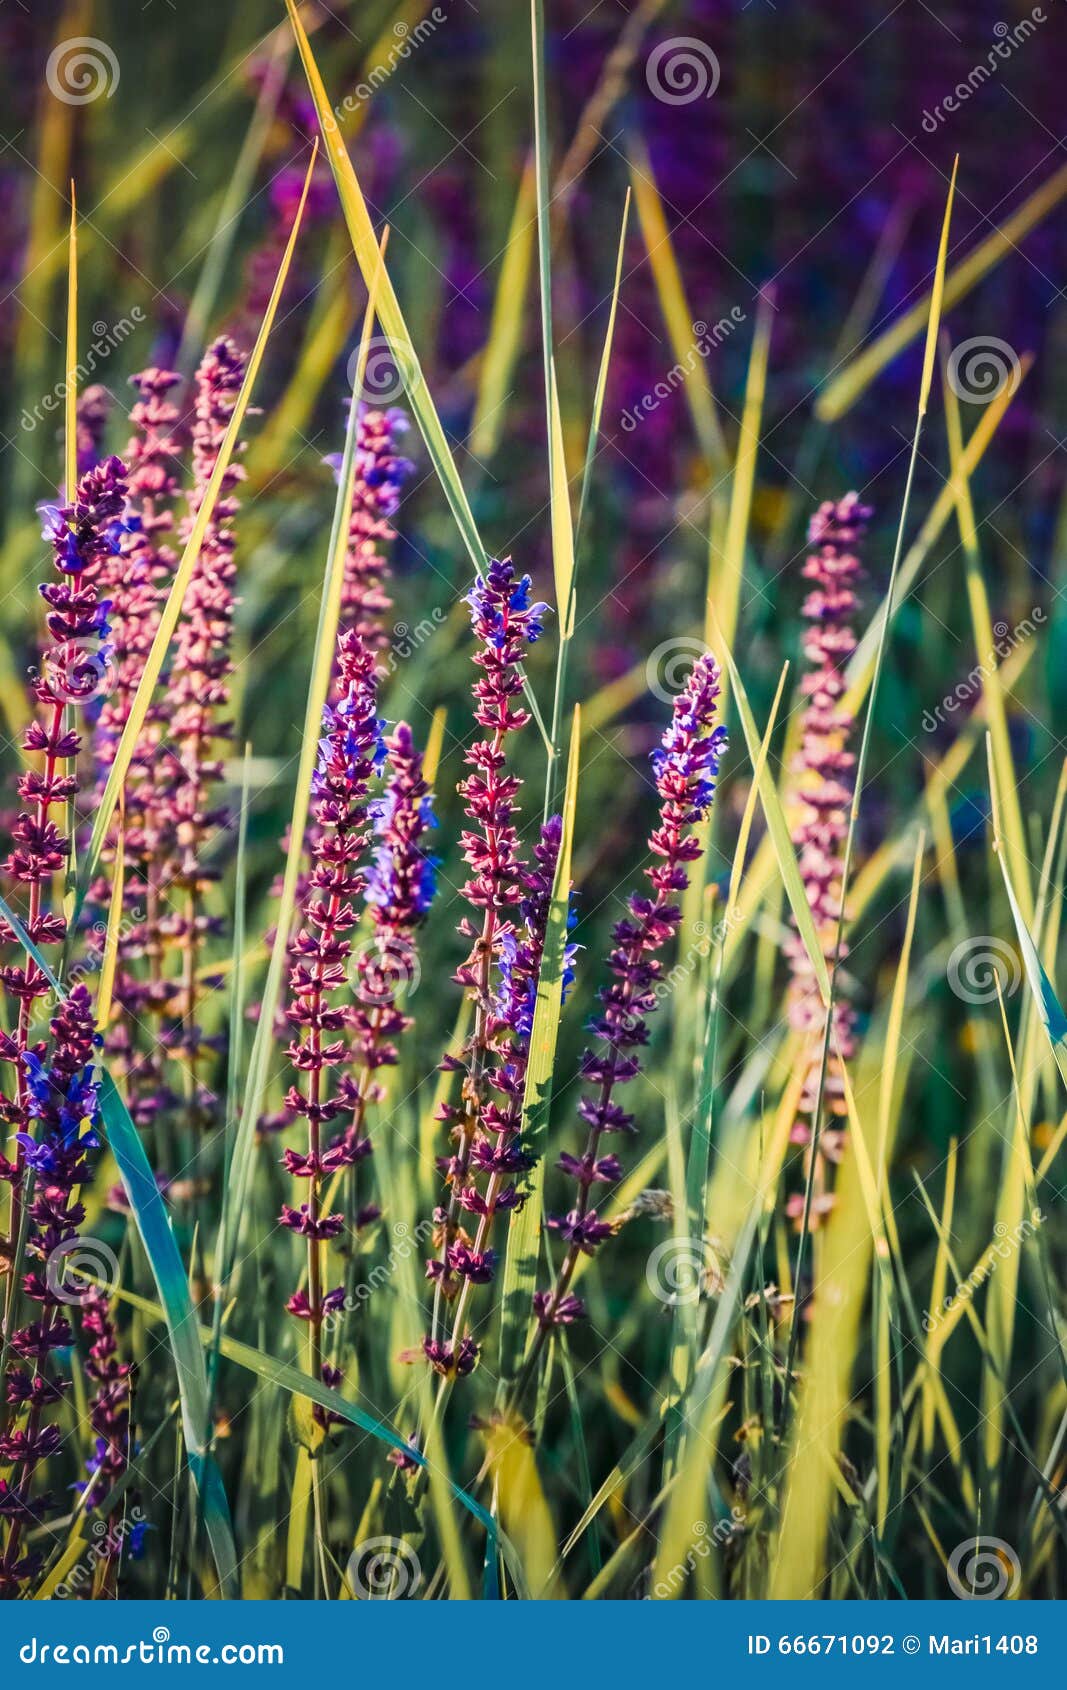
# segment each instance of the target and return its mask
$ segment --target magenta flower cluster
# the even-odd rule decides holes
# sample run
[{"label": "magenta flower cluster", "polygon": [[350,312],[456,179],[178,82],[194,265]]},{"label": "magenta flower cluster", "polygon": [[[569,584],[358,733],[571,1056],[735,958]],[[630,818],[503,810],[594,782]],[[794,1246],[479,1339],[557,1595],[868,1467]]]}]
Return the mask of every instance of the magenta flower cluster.
[{"label": "magenta flower cluster", "polygon": [[[803,647],[809,667],[801,685],[804,704],[797,764],[799,815],[794,832],[798,864],[825,960],[833,962],[841,907],[843,861],[853,789],[854,757],[847,746],[854,719],[843,703],[847,688],[846,668],[857,644],[852,622],[858,605],[857,584],[862,572],[857,552],[872,511],[852,491],[839,500],[823,502],[811,519],[804,576],[812,585],[802,607],[809,624]],[[812,1140],[812,1115],[817,1105],[825,1011],[805,946],[794,932],[787,945],[792,974],[789,1002],[790,1024],[805,1040],[807,1069],[792,1141],[807,1146]],[[853,1054],[855,1014],[852,1004],[837,994],[823,1096],[830,1113],[838,1121],[845,1111],[841,1063]],[[820,1162],[840,1160],[844,1133],[836,1126],[820,1133]],[[814,1220],[832,1204],[823,1165],[814,1198]],[[804,1196],[795,1192],[788,1201],[788,1212],[796,1218],[803,1213]]]}]

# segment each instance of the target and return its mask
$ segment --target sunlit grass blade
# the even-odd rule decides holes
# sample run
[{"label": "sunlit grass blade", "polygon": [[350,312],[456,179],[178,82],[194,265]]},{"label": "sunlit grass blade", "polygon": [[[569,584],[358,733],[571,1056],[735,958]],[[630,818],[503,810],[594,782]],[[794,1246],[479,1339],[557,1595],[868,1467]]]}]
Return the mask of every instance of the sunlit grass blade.
[{"label": "sunlit grass blade", "polygon": [[204,495],[194,520],[135,693],[97,809],[90,841],[80,869],[76,913],[95,874],[118,797],[124,784],[200,552],[248,407],[296,244],[315,160],[313,153],[294,220],[266,311]]},{"label": "sunlit grass blade", "polygon": [[78,302],[78,274],[77,217],[75,188],[72,180],[70,191],[71,202],[69,246],[65,387],[65,426],[64,449],[65,473],[65,496],[68,501],[73,501],[77,482],[78,339],[77,334]]},{"label": "sunlit grass blade", "polygon": [[576,524],[576,534],[580,536],[590,488],[593,467],[596,456],[614,339],[618,305],[621,286],[632,190],[627,188],[621,222],[614,277],[604,341],[600,359],[592,409]]}]

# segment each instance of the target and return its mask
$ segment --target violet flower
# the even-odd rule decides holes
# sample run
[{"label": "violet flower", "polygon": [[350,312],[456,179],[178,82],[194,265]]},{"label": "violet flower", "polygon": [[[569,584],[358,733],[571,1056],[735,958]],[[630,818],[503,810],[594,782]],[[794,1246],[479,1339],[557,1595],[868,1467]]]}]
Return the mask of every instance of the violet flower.
[{"label": "violet flower", "polygon": [[575,1203],[567,1213],[549,1216],[545,1225],[565,1242],[565,1252],[552,1289],[535,1294],[535,1310],[543,1331],[581,1319],[585,1307],[568,1289],[579,1257],[592,1254],[615,1229],[600,1218],[592,1200],[595,1186],[615,1184],[623,1173],[615,1154],[600,1155],[603,1135],[634,1133],[634,1117],[616,1100],[616,1088],[633,1080],[641,1070],[640,1050],[648,1041],[647,1017],[657,1008],[663,968],[659,955],[675,937],[682,919],[678,899],[688,885],[687,864],[700,858],[702,846],[692,831],[709,811],[726,739],[725,728],[715,725],[720,687],[719,667],[710,653],[697,659],[684,689],[675,701],[672,720],[651,760],[660,804],[659,821],[648,842],[656,862],[646,871],[654,895],[631,894],[628,917],[616,923],[609,965],[615,979],[599,993],[603,1010],[590,1028],[601,1042],[600,1051],[586,1050],[580,1072],[598,1089],[581,1100],[578,1112],[589,1129],[582,1157],[564,1154],[557,1165],[577,1186]]},{"label": "violet flower", "polygon": [[[842,705],[847,688],[845,670],[857,644],[851,623],[858,604],[856,586],[862,570],[856,551],[871,514],[852,491],[836,502],[825,501],[814,514],[808,531],[811,548],[802,572],[813,585],[802,608],[810,624],[803,649],[810,667],[801,684],[804,701],[797,795],[802,809],[794,833],[800,871],[825,961],[833,965],[841,906],[843,862],[853,790],[854,757],[846,747],[854,718]],[[786,945],[792,972],[788,1009],[790,1024],[805,1039],[806,1076],[792,1142],[811,1145],[826,1024],[825,1011],[804,944],[794,933]],[[851,1004],[836,995],[823,1096],[831,1114],[838,1122],[845,1112],[842,1061],[853,1055],[855,1013]],[[845,1133],[836,1126],[820,1133],[812,1215],[815,1224],[831,1205],[827,1164],[841,1159]],[[796,1192],[788,1199],[787,1212],[797,1219],[803,1214],[804,1195]],[[840,957],[848,954],[843,942]]]},{"label": "violet flower", "polygon": [[20,1285],[23,1297],[39,1306],[39,1316],[20,1326],[8,1328],[10,1350],[16,1361],[7,1378],[3,1432],[0,1436],[0,1465],[11,1468],[8,1478],[0,1483],[0,1520],[4,1533],[0,1564],[0,1597],[15,1597],[40,1571],[42,1555],[23,1546],[24,1534],[55,1510],[54,1498],[33,1492],[36,1469],[56,1454],[61,1442],[60,1428],[49,1419],[70,1384],[55,1368],[55,1353],[70,1346],[73,1336],[67,1310],[75,1298],[64,1284],[64,1259],[76,1243],[85,1211],[76,1194],[91,1176],[85,1151],[96,1147],[97,1083],[92,1062],[95,1030],[91,999],[84,984],[75,987],[51,1022],[51,1052],[43,1045],[23,1053],[26,1090],[25,1129],[18,1134],[27,1199],[26,1256],[29,1264]]},{"label": "violet flower", "polygon": [[455,1298],[465,1278],[483,1273],[486,1263],[470,1261],[457,1221],[459,1194],[466,1186],[471,1151],[490,1087],[491,1046],[499,1026],[494,979],[504,938],[513,925],[509,918],[521,896],[523,866],[518,855],[514,808],[521,782],[505,770],[505,746],[508,736],[525,726],[530,716],[517,701],[523,687],[520,666],[526,647],[540,636],[546,605],[531,602],[529,576],[517,578],[511,560],[493,560],[468,595],[474,632],[481,645],[473,660],[483,673],[474,685],[475,718],[488,736],[474,744],[465,759],[474,772],[458,786],[472,827],[462,834],[463,854],[472,872],[462,890],[467,900],[483,916],[480,930],[465,916],[458,929],[473,947],[454,979],[467,989],[475,1004],[474,1027],[466,1048],[461,1106],[441,1105],[440,1118],[450,1124],[455,1150],[442,1166],[450,1192],[449,1204],[435,1213],[438,1256],[427,1264],[427,1276],[435,1282],[435,1326],[423,1347],[435,1370],[446,1374],[470,1370],[478,1352],[440,1342],[436,1330],[441,1298]]},{"label": "violet flower", "polygon": [[[6,875],[26,890],[26,904],[21,913],[23,927],[34,945],[46,951],[66,938],[66,918],[48,905],[51,882],[67,863],[71,843],[56,821],[76,794],[81,734],[67,719],[71,707],[91,696],[97,680],[97,666],[107,638],[107,604],[97,591],[102,571],[119,543],[119,528],[126,501],[125,469],[120,460],[111,457],[81,478],[73,503],[52,510],[47,533],[59,579],[39,588],[47,604],[46,625],[49,638],[32,690],[39,712],[25,733],[22,749],[41,765],[28,767],[16,785],[22,807],[11,830],[13,848],[4,865]],[[34,960],[28,957],[0,969],[0,984],[19,1007],[14,1028],[0,1034],[0,1059],[14,1068],[14,1083],[0,1099],[0,1114],[18,1133],[13,1161],[0,1156],[0,1178],[12,1186],[8,1246],[13,1251],[20,1232],[26,1132],[30,1118],[31,1101],[26,1063],[35,1003],[49,994],[49,982]],[[13,1302],[13,1277],[8,1275],[5,1320],[9,1325]],[[4,927],[2,937],[14,938]]]},{"label": "violet flower", "polygon": [[[365,899],[371,918],[371,934],[356,950],[354,976],[355,997],[348,1023],[352,1038],[352,1059],[357,1078],[351,1131],[370,1148],[363,1134],[369,1105],[379,1102],[385,1093],[375,1077],[379,1069],[398,1062],[397,1040],[412,1023],[397,1005],[398,994],[410,983],[417,967],[415,936],[429,909],[436,887],[436,859],[424,849],[424,833],[437,826],[431,795],[422,773],[423,761],[408,725],[402,721],[385,741],[388,774],[385,795],[367,808],[380,842],[366,876]],[[376,1207],[366,1206],[356,1211],[356,1227],[364,1226],[381,1213]]]},{"label": "violet flower", "polygon": [[[340,621],[341,629],[355,628],[369,648],[379,654],[390,641],[384,623],[392,604],[385,587],[390,575],[388,550],[397,535],[390,522],[398,507],[402,488],[415,465],[397,453],[398,438],[408,431],[409,423],[404,411],[395,408],[384,412],[361,404],[357,423],[356,468],[346,554],[343,569]],[[342,459],[339,454],[331,454],[324,460],[339,476]]]},{"label": "violet flower", "polygon": [[[377,717],[374,660],[353,629],[342,635],[338,648],[339,700],[324,709],[322,735],[312,789],[315,830],[311,846],[311,868],[293,952],[288,1019],[296,1031],[287,1053],[297,1077],[286,1098],[287,1109],[307,1122],[307,1151],[285,1150],[284,1163],[289,1173],[307,1187],[304,1201],[282,1207],[281,1224],[307,1239],[308,1286],[289,1297],[288,1312],[308,1322],[313,1373],[326,1379],[322,1356],[322,1321],[343,1307],[344,1287],[323,1288],[323,1243],[342,1234],[344,1215],[321,1212],[322,1181],[366,1155],[360,1136],[350,1126],[326,1142],[323,1134],[338,1117],[353,1110],[357,1100],[352,1080],[346,1075],[333,1087],[329,1076],[347,1065],[350,1055],[345,1008],[332,1000],[346,986],[353,931],[358,919],[355,902],[365,882],[358,865],[367,841],[366,793],[381,749],[380,724]],[[337,1383],[336,1370],[328,1369],[331,1383]]]},{"label": "violet flower", "polygon": [[112,401],[109,391],[99,383],[87,386],[78,398],[76,408],[76,467],[79,478],[97,465],[101,458],[104,438]]}]

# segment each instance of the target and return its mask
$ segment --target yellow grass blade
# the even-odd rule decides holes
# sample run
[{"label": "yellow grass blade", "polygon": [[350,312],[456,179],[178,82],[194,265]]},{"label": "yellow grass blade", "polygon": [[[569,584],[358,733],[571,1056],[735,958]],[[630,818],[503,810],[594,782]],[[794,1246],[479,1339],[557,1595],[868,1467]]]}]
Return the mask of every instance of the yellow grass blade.
[{"label": "yellow grass blade", "polygon": [[551,387],[550,449],[552,467],[550,499],[551,503],[552,551],[557,612],[559,619],[559,637],[562,642],[569,641],[573,633],[576,613],[574,532],[555,362],[554,357],[550,361]]},{"label": "yellow grass blade", "polygon": [[957,155],[954,161],[944,215],[935,270],[935,276],[930,302],[919,403],[919,416],[926,414],[932,381],[943,307],[949,232],[959,160]]}]

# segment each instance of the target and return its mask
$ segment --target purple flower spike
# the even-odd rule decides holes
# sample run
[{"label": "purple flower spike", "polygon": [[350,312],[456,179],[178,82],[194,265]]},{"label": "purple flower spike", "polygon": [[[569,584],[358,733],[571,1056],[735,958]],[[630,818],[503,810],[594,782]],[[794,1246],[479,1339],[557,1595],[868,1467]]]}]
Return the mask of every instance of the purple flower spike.
[{"label": "purple flower spike", "polygon": [[[478,1216],[479,1283],[492,1276],[493,1256],[485,1247],[495,1211],[515,1205],[518,1193],[513,1181],[502,1179],[503,1168],[493,1171],[484,1194],[468,1177],[475,1145],[481,1158],[494,1140],[507,1148],[516,1174],[529,1165],[515,1138],[520,1117],[525,1057],[516,1020],[528,1003],[529,968],[536,981],[558,844],[558,828],[544,839],[535,871],[527,871],[518,855],[516,800],[522,783],[506,769],[507,736],[524,728],[530,717],[519,701],[523,684],[520,666],[528,645],[540,637],[546,606],[531,602],[531,578],[516,575],[511,559],[493,560],[468,594],[473,631],[480,645],[473,660],[482,672],[474,687],[476,720],[486,733],[466,754],[473,772],[458,786],[471,825],[462,835],[464,857],[472,871],[462,890],[468,902],[482,917],[480,930],[466,917],[459,930],[473,947],[454,979],[468,991],[475,1005],[474,1029],[464,1051],[462,1104],[440,1107],[456,1147],[443,1165],[450,1192],[447,1209],[438,1210],[435,1232],[436,1259],[427,1268],[435,1283],[434,1332],[428,1342],[434,1346],[441,1303],[459,1297],[475,1278],[457,1270],[456,1248],[467,1250],[473,1242],[457,1220],[461,1209]],[[464,1292],[449,1353],[460,1353],[466,1297]],[[532,933],[526,912],[538,904]],[[494,1089],[505,1098],[502,1106],[490,1099]],[[517,923],[528,931],[522,943]]]},{"label": "purple flower spike", "polygon": [[[854,719],[842,705],[847,686],[845,671],[857,643],[851,622],[858,606],[857,584],[862,572],[856,552],[872,513],[852,491],[836,502],[825,501],[814,514],[808,531],[811,548],[802,573],[813,584],[802,609],[809,622],[803,650],[810,666],[801,686],[805,702],[797,767],[800,814],[794,833],[799,868],[826,963],[833,962],[841,903],[843,861],[853,789],[853,754],[846,748]],[[805,947],[794,933],[786,944],[793,974],[789,998],[789,1023],[804,1037],[807,1068],[793,1142],[809,1146],[818,1091],[826,1015]],[[853,1055],[855,1013],[851,1003],[835,998],[833,1031],[823,1094],[832,1117],[839,1121],[845,1112],[841,1060]],[[832,1204],[827,1163],[840,1160],[845,1135],[837,1126],[820,1133],[813,1220],[826,1213]],[[787,1210],[795,1219],[803,1213],[804,1198],[794,1193]]]},{"label": "purple flower spike", "polygon": [[674,705],[673,718],[651,760],[660,803],[659,820],[648,841],[656,861],[647,871],[654,895],[631,895],[628,916],[616,924],[609,964],[615,979],[599,992],[602,1008],[591,1029],[602,1043],[599,1051],[586,1050],[581,1072],[598,1089],[583,1099],[578,1110],[589,1131],[581,1160],[566,1154],[558,1166],[577,1183],[577,1200],[567,1214],[550,1216],[545,1224],[566,1243],[566,1251],[551,1291],[537,1294],[535,1311],[543,1330],[576,1321],[583,1313],[580,1301],[568,1291],[580,1255],[592,1255],[614,1229],[599,1218],[590,1200],[595,1185],[617,1179],[622,1171],[616,1157],[600,1157],[600,1140],[605,1133],[632,1134],[634,1118],[615,1101],[614,1091],[640,1073],[639,1050],[648,1042],[647,1016],[657,1008],[663,965],[659,955],[676,935],[682,915],[677,900],[688,884],[687,864],[700,858],[701,845],[692,832],[709,810],[726,741],[725,729],[715,725],[721,676],[713,657],[700,656]]},{"label": "purple flower spike", "polygon": [[347,1011],[335,1003],[338,992],[345,988],[357,915],[355,902],[365,882],[358,866],[368,838],[366,799],[380,734],[376,708],[374,658],[353,629],[340,637],[338,652],[339,697],[325,708],[314,785],[314,830],[309,848],[311,864],[293,947],[287,1017],[295,1032],[287,1053],[296,1076],[285,1102],[292,1117],[303,1116],[307,1124],[307,1157],[286,1154],[288,1170],[306,1185],[306,1200],[283,1208],[280,1223],[307,1240],[308,1286],[288,1300],[289,1311],[310,1325],[313,1368],[322,1377],[322,1320],[343,1306],[344,1288],[323,1289],[323,1245],[342,1231],[343,1216],[321,1213],[322,1177],[361,1160],[367,1148],[350,1126],[327,1138],[332,1123],[352,1109],[351,1082],[331,1087],[330,1077],[351,1058],[346,1029]]}]

